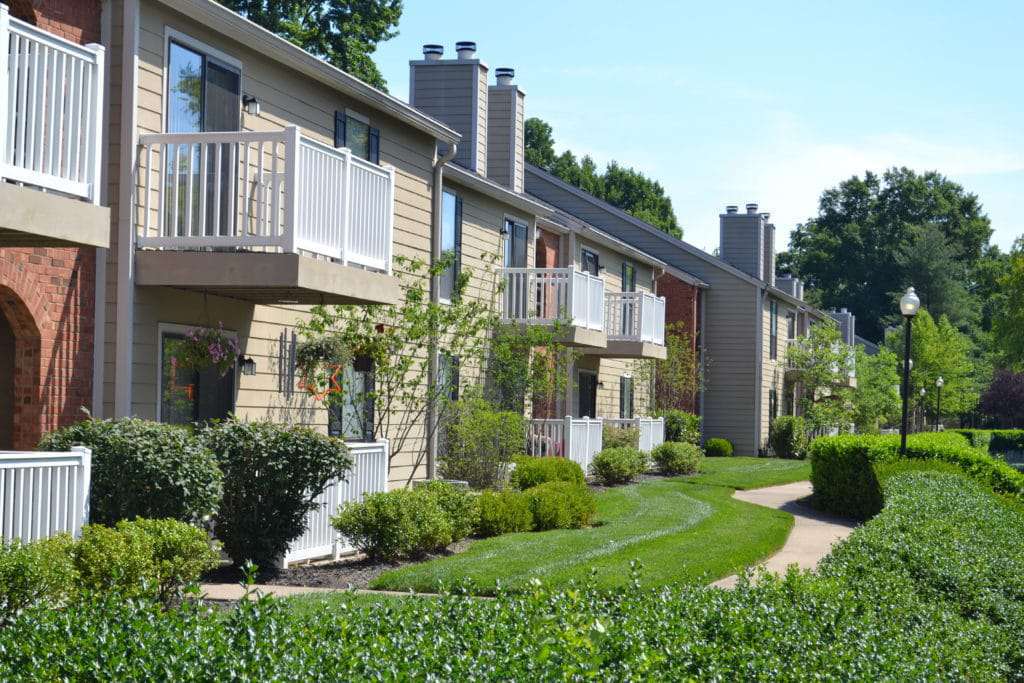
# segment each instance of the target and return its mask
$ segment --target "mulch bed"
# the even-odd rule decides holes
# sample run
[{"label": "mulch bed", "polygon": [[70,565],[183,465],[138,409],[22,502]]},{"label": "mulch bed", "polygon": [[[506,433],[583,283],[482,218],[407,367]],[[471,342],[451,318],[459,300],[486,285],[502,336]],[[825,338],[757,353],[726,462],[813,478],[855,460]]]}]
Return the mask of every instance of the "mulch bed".
[{"label": "mulch bed", "polygon": [[[323,562],[295,565],[287,569],[279,569],[263,573],[256,578],[259,584],[345,589],[352,588],[367,588],[372,580],[387,571],[407,565],[456,554],[466,549],[472,541],[467,539],[453,544],[441,552],[427,555],[421,558],[393,563],[373,561],[361,555],[354,556],[337,561]],[[202,579],[202,583],[239,583],[244,578],[240,570],[226,564],[204,575]]]}]

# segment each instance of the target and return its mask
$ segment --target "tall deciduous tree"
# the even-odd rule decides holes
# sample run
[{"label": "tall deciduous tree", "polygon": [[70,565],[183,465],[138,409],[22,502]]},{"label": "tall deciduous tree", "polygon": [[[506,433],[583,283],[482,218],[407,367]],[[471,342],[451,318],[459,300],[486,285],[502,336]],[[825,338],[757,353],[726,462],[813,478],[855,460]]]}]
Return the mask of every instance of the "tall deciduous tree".
[{"label": "tall deciduous tree", "polygon": [[552,127],[541,119],[533,117],[525,122],[525,144],[527,161],[544,169],[563,180],[617,207],[675,237],[682,237],[682,231],[675,216],[671,200],[660,183],[631,168],[623,166],[614,161],[609,163],[602,174],[591,157],[585,155],[579,161],[569,149],[559,155],[555,153]]},{"label": "tall deciduous tree", "polygon": [[402,13],[402,0],[334,0],[318,2],[309,2],[302,0],[217,0],[222,4],[263,27],[354,76],[382,90],[386,90],[386,82],[371,56],[378,44],[397,35],[396,27]]},{"label": "tall deciduous tree", "polygon": [[899,385],[900,379],[899,368],[899,360],[893,352],[883,346],[876,355],[868,355],[861,347],[857,347],[856,364],[857,387],[852,393],[853,413],[853,420],[858,432],[869,433],[877,432],[882,424],[894,423],[899,418],[900,404]]},{"label": "tall deciduous tree", "polygon": [[827,320],[812,325],[807,338],[796,344],[791,344],[787,350],[787,361],[802,389],[800,400],[802,413],[812,430],[846,429],[853,419],[852,389],[848,378],[855,373],[855,359],[854,350],[842,341],[839,329],[833,321]]},{"label": "tall deciduous tree", "polygon": [[980,408],[985,414],[998,420],[1003,428],[1017,428],[1024,427],[1024,372],[1015,373],[1007,370],[1001,370],[996,372],[991,383],[982,395],[980,401]]},{"label": "tall deciduous tree", "polygon": [[1024,237],[1017,240],[1005,270],[998,282],[1001,292],[1001,299],[993,321],[993,336],[995,344],[1007,364],[1016,369],[1024,369]]},{"label": "tall deciduous tree", "polygon": [[853,177],[821,194],[818,215],[792,232],[790,250],[779,256],[779,271],[790,270],[804,279],[814,303],[828,308],[844,306],[856,312],[862,336],[880,340],[886,323],[895,320],[894,293],[913,285],[938,315],[946,313],[959,328],[969,326],[976,317],[977,301],[965,301],[963,287],[970,287],[975,267],[983,257],[992,229],[977,197],[935,171],[919,174],[906,168],[892,168],[881,176],[868,172],[863,178]]}]

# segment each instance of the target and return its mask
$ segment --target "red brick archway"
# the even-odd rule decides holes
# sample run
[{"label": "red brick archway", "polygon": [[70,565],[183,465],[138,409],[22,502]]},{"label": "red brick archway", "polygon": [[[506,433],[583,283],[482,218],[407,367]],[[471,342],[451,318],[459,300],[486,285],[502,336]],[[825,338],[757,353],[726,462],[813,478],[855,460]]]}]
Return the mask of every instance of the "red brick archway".
[{"label": "red brick archway", "polygon": [[[22,450],[34,448],[41,435],[41,407],[40,384],[41,334],[35,319],[45,319],[44,310],[34,315],[27,303],[9,286],[0,285],[0,313],[5,317],[14,337],[12,376],[4,379],[5,386],[0,386],[0,391],[10,392],[13,405],[10,427],[10,443],[0,443],[0,448],[6,447]],[[37,301],[36,305],[41,307],[43,302]]]}]

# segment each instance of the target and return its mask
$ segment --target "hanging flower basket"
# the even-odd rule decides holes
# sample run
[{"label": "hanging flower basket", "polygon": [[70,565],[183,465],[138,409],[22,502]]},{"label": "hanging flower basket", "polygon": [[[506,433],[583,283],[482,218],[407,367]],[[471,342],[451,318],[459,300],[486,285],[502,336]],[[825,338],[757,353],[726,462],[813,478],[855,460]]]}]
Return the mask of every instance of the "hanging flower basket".
[{"label": "hanging flower basket", "polygon": [[209,328],[192,328],[186,335],[185,339],[180,342],[171,361],[172,365],[180,368],[199,371],[212,367],[217,369],[221,377],[235,368],[240,353],[237,341],[224,330],[221,323],[217,329]]},{"label": "hanging flower basket", "polygon": [[345,368],[351,360],[352,354],[342,341],[336,337],[326,335],[301,342],[296,349],[296,362],[300,389],[308,392],[319,402],[335,396],[339,396],[343,393],[342,376]]}]

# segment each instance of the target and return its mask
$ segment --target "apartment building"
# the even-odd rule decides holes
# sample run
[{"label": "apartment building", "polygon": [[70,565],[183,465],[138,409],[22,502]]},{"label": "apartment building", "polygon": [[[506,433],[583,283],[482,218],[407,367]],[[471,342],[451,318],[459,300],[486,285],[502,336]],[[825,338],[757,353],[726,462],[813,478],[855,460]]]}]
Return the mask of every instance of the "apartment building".
[{"label": "apartment building", "polygon": [[[720,255],[716,257],[673,237],[530,164],[526,170],[526,191],[668,265],[675,271],[662,276],[659,292],[668,297],[666,307],[683,320],[700,320],[694,339],[699,340],[703,386],[694,403],[703,420],[704,438],[719,437],[730,439],[739,454],[756,454],[765,450],[771,418],[783,414],[796,414],[800,387],[786,374],[786,345],[806,334],[811,323],[828,317],[804,301],[801,282],[790,278],[777,282],[775,275],[774,228],[767,213],[759,212],[757,204],[748,204],[744,213],[730,205],[720,217]],[[682,273],[690,282],[677,281]]]},{"label": "apartment building", "polygon": [[102,126],[106,53],[100,42],[99,1],[92,0],[0,3],[0,449],[34,449],[42,433],[82,418],[84,409],[95,410],[99,402],[94,375],[98,350],[93,344],[97,277],[102,278],[101,255],[109,244],[109,215],[101,185]]}]

